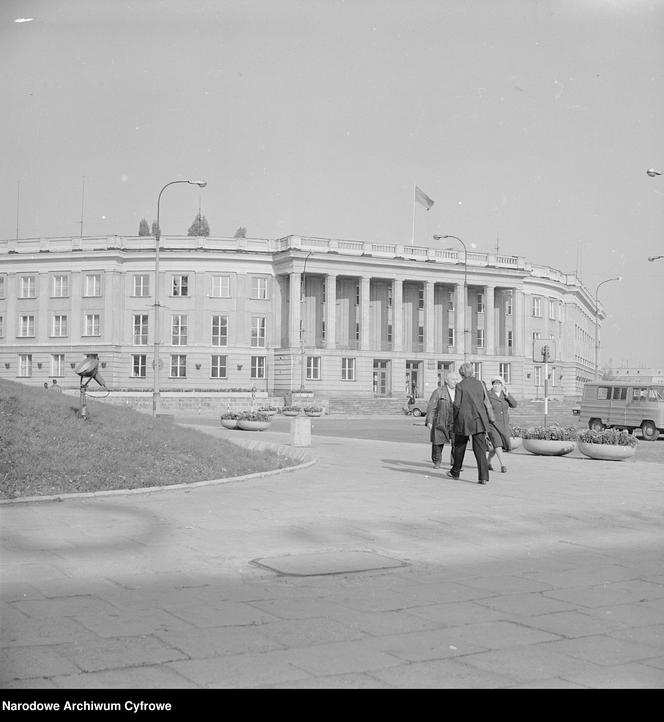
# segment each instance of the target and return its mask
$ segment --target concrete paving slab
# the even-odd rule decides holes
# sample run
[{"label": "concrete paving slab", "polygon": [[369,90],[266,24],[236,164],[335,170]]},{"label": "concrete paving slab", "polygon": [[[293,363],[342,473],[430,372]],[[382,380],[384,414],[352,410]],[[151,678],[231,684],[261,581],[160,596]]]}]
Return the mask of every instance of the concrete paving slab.
[{"label": "concrete paving slab", "polygon": [[339,552],[329,552],[287,555],[278,557],[264,557],[252,560],[252,563],[279,573],[296,576],[310,576],[353,573],[406,566],[406,562],[363,551],[343,551]]},{"label": "concrete paving slab", "polygon": [[155,636],[169,646],[181,651],[188,657],[194,659],[202,659],[240,654],[260,653],[274,650],[285,649],[284,645],[264,634],[262,630],[270,625],[265,624],[258,627],[234,627],[226,626],[202,629],[194,627],[183,629],[156,632]]},{"label": "concrete paving slab", "polygon": [[379,670],[372,672],[372,676],[395,687],[405,689],[485,689],[510,688],[516,684],[516,680],[499,673],[499,670],[485,671],[471,667],[458,660],[447,659],[423,662],[418,662],[396,668]]}]

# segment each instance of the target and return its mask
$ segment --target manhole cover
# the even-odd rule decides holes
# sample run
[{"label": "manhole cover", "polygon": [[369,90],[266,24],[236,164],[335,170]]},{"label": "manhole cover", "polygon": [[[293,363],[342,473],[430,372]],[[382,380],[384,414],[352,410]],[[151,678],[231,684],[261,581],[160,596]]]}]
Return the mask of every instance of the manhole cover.
[{"label": "manhole cover", "polygon": [[285,575],[305,576],[338,574],[376,570],[406,566],[406,562],[368,552],[356,551],[352,552],[334,552],[279,556],[254,559],[251,563]]}]

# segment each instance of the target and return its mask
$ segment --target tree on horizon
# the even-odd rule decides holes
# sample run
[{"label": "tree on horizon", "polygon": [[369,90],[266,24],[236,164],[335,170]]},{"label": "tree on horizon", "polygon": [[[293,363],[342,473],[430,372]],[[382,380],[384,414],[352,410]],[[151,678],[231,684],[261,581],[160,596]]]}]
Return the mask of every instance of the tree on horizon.
[{"label": "tree on horizon", "polygon": [[[155,237],[157,236],[157,234],[158,226],[156,221],[152,221],[151,231],[151,235]],[[160,228],[159,230],[159,235],[161,235]]]},{"label": "tree on horizon", "polygon": [[206,218],[199,211],[194,220],[191,226],[189,227],[187,235],[190,236],[210,236],[210,230],[209,225]]},{"label": "tree on horizon", "polygon": [[142,218],[140,221],[138,231],[138,236],[150,236],[150,228],[146,219]]}]

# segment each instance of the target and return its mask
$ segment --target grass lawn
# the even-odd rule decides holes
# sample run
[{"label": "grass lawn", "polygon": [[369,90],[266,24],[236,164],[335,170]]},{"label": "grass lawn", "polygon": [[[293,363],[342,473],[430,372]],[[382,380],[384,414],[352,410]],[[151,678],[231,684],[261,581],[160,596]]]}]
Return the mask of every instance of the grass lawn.
[{"label": "grass lawn", "polygon": [[181,427],[166,419],[160,419],[126,408],[88,399],[88,421],[78,416],[79,398],[0,379],[0,498],[15,498],[120,489],[131,489],[217,479],[282,468],[292,465],[292,460],[268,451],[247,450],[226,441]]}]

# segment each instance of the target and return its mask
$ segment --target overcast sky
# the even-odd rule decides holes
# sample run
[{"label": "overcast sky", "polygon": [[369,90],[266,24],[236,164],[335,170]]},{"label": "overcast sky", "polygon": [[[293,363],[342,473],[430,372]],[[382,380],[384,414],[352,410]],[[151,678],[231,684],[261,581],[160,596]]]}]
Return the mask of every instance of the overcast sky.
[{"label": "overcast sky", "polygon": [[433,233],[453,234],[487,252],[495,249],[567,272],[579,271],[592,296],[601,281],[621,274],[624,280],[603,285],[598,296],[608,314],[602,338],[602,361],[650,366],[664,366],[664,259],[648,263],[647,256],[664,255],[664,177],[648,178],[646,168],[664,169],[664,3],[653,0],[2,0],[0,7],[0,162],[0,240],[26,237],[80,236],[95,235],[136,235],[140,218],[155,219],[158,192],[167,181],[184,178],[207,179],[207,189],[173,186],[161,198],[162,234],[185,234],[200,206],[214,236],[231,236],[242,225],[251,237],[275,238],[295,234],[409,244],[413,230],[414,183],[436,202],[430,211],[415,207],[415,245],[434,245]]}]

